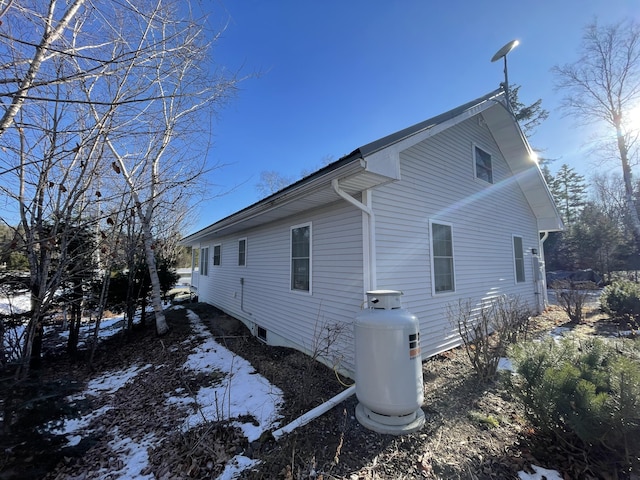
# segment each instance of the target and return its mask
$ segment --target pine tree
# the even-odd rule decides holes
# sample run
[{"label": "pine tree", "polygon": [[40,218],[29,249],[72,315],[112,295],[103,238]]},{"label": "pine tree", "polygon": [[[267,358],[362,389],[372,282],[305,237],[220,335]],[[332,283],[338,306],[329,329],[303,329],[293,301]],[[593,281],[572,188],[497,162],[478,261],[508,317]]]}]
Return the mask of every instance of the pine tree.
[{"label": "pine tree", "polygon": [[555,175],[548,182],[549,187],[566,225],[568,226],[575,222],[586,203],[586,197],[587,185],[584,176],[580,175],[572,168],[565,164],[563,164]]},{"label": "pine tree", "polygon": [[542,122],[548,118],[549,112],[541,106],[542,98],[529,105],[526,105],[519,100],[520,85],[510,86],[509,93],[509,103],[516,119],[520,125],[526,136],[532,135],[534,131]]}]

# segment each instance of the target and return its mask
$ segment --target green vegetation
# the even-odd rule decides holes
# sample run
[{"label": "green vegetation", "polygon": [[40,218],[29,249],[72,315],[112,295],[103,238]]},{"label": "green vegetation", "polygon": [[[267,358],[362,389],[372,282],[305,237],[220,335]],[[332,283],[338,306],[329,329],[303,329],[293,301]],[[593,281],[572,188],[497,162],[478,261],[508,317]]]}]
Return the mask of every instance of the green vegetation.
[{"label": "green vegetation", "polygon": [[500,426],[501,420],[497,418],[490,414],[485,414],[480,412],[474,411],[470,411],[467,415],[469,419],[478,424],[488,429],[496,428]]},{"label": "green vegetation", "polygon": [[601,307],[608,314],[615,318],[622,319],[629,321],[631,320],[635,322],[640,315],[640,284],[626,280],[619,280],[605,287],[600,297]]},{"label": "green vegetation", "polygon": [[569,455],[585,458],[602,473],[614,477],[634,466],[640,456],[640,444],[636,441],[640,436],[640,350],[638,342],[631,340],[613,342],[598,338],[583,340],[573,337],[568,337],[558,341],[550,340],[521,343],[511,347],[510,354],[519,375],[512,383],[514,393],[524,404],[527,417],[539,434],[550,439]]}]

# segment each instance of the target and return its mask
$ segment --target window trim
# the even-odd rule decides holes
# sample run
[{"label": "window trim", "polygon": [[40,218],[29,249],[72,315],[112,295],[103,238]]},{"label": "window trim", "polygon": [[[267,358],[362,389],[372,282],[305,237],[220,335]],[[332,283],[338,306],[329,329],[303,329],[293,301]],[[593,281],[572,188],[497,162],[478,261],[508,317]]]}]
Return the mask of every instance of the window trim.
[{"label": "window trim", "polygon": [[[247,241],[247,237],[243,237],[238,239],[238,261],[237,265],[241,267],[246,267],[247,263],[247,247],[248,243]],[[244,248],[241,252],[240,247],[240,246],[244,241]],[[242,258],[242,262],[241,264],[241,260]]]},{"label": "window trim", "polygon": [[[429,219],[429,232],[431,275],[431,288],[433,296],[441,296],[455,294],[457,289],[456,286],[456,267],[453,223]],[[452,254],[451,258],[452,264],[452,290],[436,291],[435,268],[435,260],[433,240],[433,224],[445,226],[450,228]]]},{"label": "window trim", "polygon": [[[213,245],[212,258],[212,262],[211,262],[213,267],[219,266],[221,265],[222,249],[222,244],[215,244]],[[218,249],[218,254],[216,257],[216,249]]]},{"label": "window trim", "polygon": [[[289,252],[290,266],[289,271],[290,275],[289,282],[289,288],[291,292],[306,294],[311,295],[312,293],[312,281],[313,275],[312,275],[313,241],[313,236],[312,221],[291,226],[289,230]],[[308,290],[293,288],[293,231],[300,228],[309,228],[309,254],[308,259],[309,263],[308,274]]]},{"label": "window trim", "polygon": [[209,264],[209,246],[200,248],[200,268],[199,273],[203,276],[208,276]]},{"label": "window trim", "polygon": [[[490,184],[494,184],[495,176],[495,168],[493,160],[494,156],[489,150],[473,142],[472,147],[472,159],[473,165],[474,179]],[[489,180],[483,178],[478,175],[478,171],[477,152],[478,150],[488,155],[490,160],[490,168],[488,171],[489,176]]]},{"label": "window trim", "polygon": [[192,247],[192,260],[191,264],[193,273],[194,272],[199,272],[200,270],[201,247]]},{"label": "window trim", "polygon": [[264,342],[267,342],[267,337],[268,333],[267,329],[257,324],[256,325],[256,337],[260,340]]},{"label": "window trim", "polygon": [[[516,284],[526,283],[525,253],[524,243],[524,239],[521,235],[517,235],[513,234],[512,237],[512,244],[514,264],[514,279]],[[521,249],[522,257],[517,257],[516,246],[516,239],[520,239],[521,245],[520,244]],[[521,262],[522,279],[519,279],[518,264],[520,258]]]}]

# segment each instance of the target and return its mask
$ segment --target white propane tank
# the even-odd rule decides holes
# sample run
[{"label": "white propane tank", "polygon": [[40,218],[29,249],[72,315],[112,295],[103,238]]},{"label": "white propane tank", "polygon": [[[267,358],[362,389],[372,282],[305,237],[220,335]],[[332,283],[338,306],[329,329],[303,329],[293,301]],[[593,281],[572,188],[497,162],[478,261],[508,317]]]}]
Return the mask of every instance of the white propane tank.
[{"label": "white propane tank", "polygon": [[424,423],[424,414],[420,408],[424,400],[419,324],[417,317],[401,307],[400,300],[402,292],[393,290],[377,290],[367,292],[368,307],[355,317],[355,369],[356,393],[359,403],[356,409],[356,416],[361,424],[368,428],[381,433],[399,434],[410,433],[422,427]]}]

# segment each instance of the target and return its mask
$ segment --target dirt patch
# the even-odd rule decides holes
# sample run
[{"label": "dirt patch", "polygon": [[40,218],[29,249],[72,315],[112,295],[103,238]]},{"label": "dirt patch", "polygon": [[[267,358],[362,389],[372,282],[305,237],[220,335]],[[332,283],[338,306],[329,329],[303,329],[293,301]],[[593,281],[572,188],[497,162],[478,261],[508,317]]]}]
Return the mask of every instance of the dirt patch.
[{"label": "dirt patch", "polygon": [[[152,326],[112,338],[101,346],[97,355],[96,372],[89,372],[82,362],[72,363],[64,356],[49,356],[31,384],[35,391],[16,389],[11,404],[51,394],[34,410],[41,411],[37,421],[57,421],[74,409],[78,414],[101,408],[103,403],[99,396],[71,405],[64,402],[70,393],[82,390],[87,381],[98,373],[139,365],[152,365],[139,374],[136,382],[116,393],[119,398],[109,400],[111,405],[120,405],[103,414],[94,432],[72,448],[61,448],[61,438],[37,432],[36,422],[12,424],[0,441],[0,479],[34,478],[55,479],[84,479],[99,466],[103,475],[120,467],[109,453],[109,435],[116,431],[135,440],[150,432],[157,438],[164,438],[161,446],[150,452],[150,465],[143,471],[158,478],[216,478],[228,460],[238,453],[261,460],[257,467],[242,474],[244,479],[337,479],[360,480],[387,479],[516,479],[518,471],[535,464],[571,473],[560,456],[534,448],[523,412],[500,381],[489,384],[478,383],[463,349],[455,349],[427,360],[423,365],[426,425],[419,432],[402,436],[381,435],[363,428],[355,418],[356,397],[352,397],[313,421],[276,441],[268,435],[250,444],[232,428],[213,422],[186,434],[179,433],[180,418],[165,406],[166,393],[179,389],[196,390],[198,386],[216,380],[205,375],[184,376],[183,364],[191,348],[187,343],[191,332],[184,310],[171,310],[167,315],[171,330],[167,336],[156,338]],[[257,371],[285,393],[281,425],[285,425],[345,389],[332,371],[295,350],[265,346],[238,321],[204,303],[184,305],[199,315],[219,343],[249,361]],[[534,320],[536,334],[562,327],[579,329],[584,335],[603,334],[608,328],[613,335],[618,327],[593,311],[583,324],[571,326],[560,308],[552,308]],[[11,410],[4,399],[4,411]]]}]

